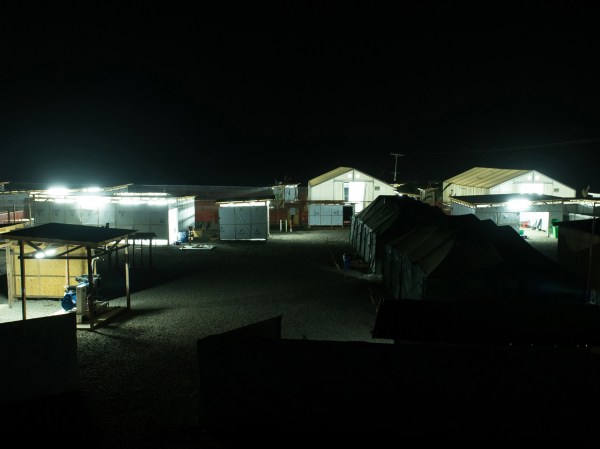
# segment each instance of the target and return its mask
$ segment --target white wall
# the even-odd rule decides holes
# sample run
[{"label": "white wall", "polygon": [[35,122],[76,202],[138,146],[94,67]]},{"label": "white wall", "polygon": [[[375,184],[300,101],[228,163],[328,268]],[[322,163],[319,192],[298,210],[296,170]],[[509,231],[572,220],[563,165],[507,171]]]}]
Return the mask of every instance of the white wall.
[{"label": "white wall", "polygon": [[[105,226],[107,222],[111,228],[135,229],[141,232],[154,232],[159,240],[169,240],[168,205],[164,204],[159,205],[141,204],[125,204],[111,203],[97,206],[93,208],[85,207],[75,203],[67,203],[45,202],[35,201],[32,206],[32,214],[36,225],[51,223],[79,224],[93,226]],[[194,216],[190,220],[182,221],[181,225],[187,230],[187,223],[194,224]],[[183,204],[185,214],[189,214],[189,205]],[[193,200],[191,206],[194,207]]]},{"label": "white wall", "polygon": [[[394,188],[390,185],[384,182],[357,170],[352,169],[347,172],[317,185],[308,187],[308,201],[327,201],[344,202],[347,204],[354,204],[356,213],[368,206],[378,195],[393,195],[397,194]],[[349,196],[347,200],[344,195],[344,186],[349,183]]]},{"label": "white wall", "polygon": [[[443,202],[450,202],[450,196],[461,196],[482,195],[486,195],[490,193],[490,189],[486,188],[468,186],[456,184],[452,184],[443,191]],[[447,183],[443,183],[444,187],[446,187]]]},{"label": "white wall", "polygon": [[267,240],[269,233],[269,216],[268,203],[262,204],[224,204],[220,205],[219,211],[220,240]]},{"label": "white wall", "polygon": [[309,226],[343,226],[343,205],[339,204],[308,204],[308,212]]},{"label": "white wall", "polygon": [[450,202],[450,196],[461,196],[516,193],[536,193],[566,198],[572,198],[576,197],[576,190],[534,170],[532,170],[523,175],[514,178],[496,186],[489,188],[474,187],[457,184],[453,184],[447,187],[448,183],[443,181],[443,201],[447,203]]},{"label": "white wall", "polygon": [[529,172],[490,189],[490,194],[511,193],[535,193],[554,196],[564,198],[576,198],[576,190],[534,170]]}]

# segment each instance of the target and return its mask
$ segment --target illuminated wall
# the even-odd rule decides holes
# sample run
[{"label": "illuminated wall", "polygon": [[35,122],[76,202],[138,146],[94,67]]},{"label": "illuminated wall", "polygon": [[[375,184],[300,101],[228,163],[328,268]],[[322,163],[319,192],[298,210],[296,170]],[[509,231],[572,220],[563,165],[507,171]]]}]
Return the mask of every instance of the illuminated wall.
[{"label": "illuminated wall", "polygon": [[370,204],[378,195],[393,195],[397,194],[396,190],[390,185],[376,178],[354,169],[338,175],[313,186],[309,184],[308,189],[308,201],[322,201],[343,202],[347,204],[353,204],[355,213],[359,212]]},{"label": "illuminated wall", "polygon": [[220,240],[267,240],[269,233],[269,210],[267,202],[252,202],[250,203],[235,203],[221,204],[219,208],[219,214]]},{"label": "illuminated wall", "polygon": [[112,228],[134,229],[140,232],[155,232],[157,242],[163,240],[170,243],[174,243],[170,227],[183,232],[195,224],[195,204],[193,196],[177,198],[145,196],[141,197],[128,195],[130,196],[108,196],[88,197],[76,196],[56,198],[52,197],[38,197],[32,204],[32,214],[36,225],[48,223],[56,223],[77,224],[95,226],[108,226]]}]

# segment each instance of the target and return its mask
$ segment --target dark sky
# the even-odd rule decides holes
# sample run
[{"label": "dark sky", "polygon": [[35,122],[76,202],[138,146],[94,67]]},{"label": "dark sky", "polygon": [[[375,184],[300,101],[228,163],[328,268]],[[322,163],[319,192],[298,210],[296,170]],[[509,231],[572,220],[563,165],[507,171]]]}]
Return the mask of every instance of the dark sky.
[{"label": "dark sky", "polygon": [[600,149],[600,81],[598,37],[590,33],[516,31],[509,28],[487,32],[411,34],[255,32],[241,32],[182,23],[176,31],[162,34],[81,24],[76,32],[52,33],[47,28],[23,39],[14,36],[2,40],[0,68],[0,181],[115,185],[126,183],[266,186],[283,179],[305,185],[309,179],[339,166],[353,167],[391,183],[395,159],[390,153],[405,154],[398,159],[397,181],[439,181],[476,166],[538,170],[578,190],[590,184],[592,191],[600,191],[600,174],[594,157]]}]

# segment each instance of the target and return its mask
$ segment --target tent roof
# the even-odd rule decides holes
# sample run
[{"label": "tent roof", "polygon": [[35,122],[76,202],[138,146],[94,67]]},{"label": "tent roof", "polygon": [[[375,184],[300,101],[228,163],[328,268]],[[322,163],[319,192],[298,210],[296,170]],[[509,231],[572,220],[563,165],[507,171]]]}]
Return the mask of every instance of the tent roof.
[{"label": "tent roof", "polygon": [[421,267],[426,276],[434,274],[445,276],[446,272],[458,269],[462,272],[474,272],[486,267],[501,263],[510,264],[514,268],[528,266],[529,272],[544,272],[559,275],[560,266],[537,251],[520,237],[510,226],[499,226],[490,220],[480,220],[470,214],[463,216],[447,216],[448,220],[421,224],[408,233],[388,242],[392,248],[405,255],[415,264]]},{"label": "tent roof", "polygon": [[549,195],[537,194],[525,194],[510,193],[506,194],[477,195],[459,196],[451,197],[451,201],[475,205],[476,204],[504,204],[514,200],[525,200],[542,203],[547,202],[554,202],[563,200],[562,198]]},{"label": "tent roof", "polygon": [[458,175],[444,181],[445,184],[450,183],[467,186],[483,188],[490,188],[501,184],[517,177],[531,172],[533,170],[515,169],[503,169],[495,168],[475,167]]},{"label": "tent roof", "polygon": [[351,167],[339,167],[314,178],[313,178],[308,181],[308,186],[314,186],[320,184],[336,177],[353,170]]},{"label": "tent roof", "polygon": [[401,196],[393,195],[379,195],[373,202],[354,217],[357,222],[380,234],[389,229],[408,228],[413,226],[417,222],[432,220],[446,216],[439,208],[426,204],[405,195]]}]

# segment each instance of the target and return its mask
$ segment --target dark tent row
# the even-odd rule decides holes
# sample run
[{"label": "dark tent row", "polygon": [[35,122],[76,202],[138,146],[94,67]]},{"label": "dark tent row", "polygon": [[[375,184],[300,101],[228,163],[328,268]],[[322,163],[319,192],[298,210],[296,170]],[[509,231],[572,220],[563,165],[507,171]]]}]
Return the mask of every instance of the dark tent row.
[{"label": "dark tent row", "polygon": [[350,232],[350,242],[358,255],[369,264],[371,273],[382,274],[382,269],[384,244],[389,240],[409,231],[419,224],[431,222],[433,220],[443,220],[446,216],[440,209],[426,204],[407,196],[380,195],[366,208],[352,218]]},{"label": "dark tent row", "polygon": [[[407,198],[400,197],[396,200],[388,198],[381,200],[388,203],[398,203],[395,207],[381,205],[363,217],[357,216],[352,228],[351,241],[359,254],[370,264],[372,273],[381,273],[387,289],[395,299],[531,301],[585,303],[585,288],[577,278],[552,260],[540,253],[525,241],[510,226],[498,226],[490,220],[480,220],[473,215],[447,216],[438,208]],[[387,223],[380,227],[374,223]],[[389,223],[392,216],[396,223]],[[429,208],[430,212],[424,212],[424,208]],[[411,204],[410,200],[421,205]]]}]

